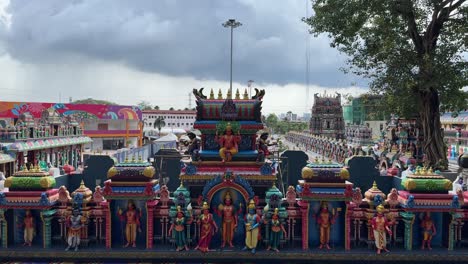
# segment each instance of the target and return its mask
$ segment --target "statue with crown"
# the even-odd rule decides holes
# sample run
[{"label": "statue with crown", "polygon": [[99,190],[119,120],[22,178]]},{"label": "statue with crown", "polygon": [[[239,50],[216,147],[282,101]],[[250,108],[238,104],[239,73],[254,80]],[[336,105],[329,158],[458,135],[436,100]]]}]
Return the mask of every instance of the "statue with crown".
[{"label": "statue with crown", "polygon": [[381,204],[377,206],[376,211],[376,216],[372,218],[371,223],[371,228],[372,228],[375,241],[375,243],[377,250],[377,254],[380,254],[382,250],[386,252],[390,252],[387,248],[387,244],[386,233],[388,232],[389,235],[392,235],[392,232],[390,228],[390,223],[385,216],[385,207]]}]

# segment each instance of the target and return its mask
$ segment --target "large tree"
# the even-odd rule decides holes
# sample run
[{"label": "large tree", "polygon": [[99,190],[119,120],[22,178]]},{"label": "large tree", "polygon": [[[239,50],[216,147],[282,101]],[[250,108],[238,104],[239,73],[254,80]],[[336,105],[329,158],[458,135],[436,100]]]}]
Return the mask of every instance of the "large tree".
[{"label": "large tree", "polygon": [[423,147],[426,155],[428,166],[447,167],[447,161],[440,121],[440,111],[450,110],[455,111],[467,107],[467,93],[461,89],[468,85],[467,60],[468,7],[465,0],[381,0],[375,1],[353,0],[312,0],[315,14],[311,17],[303,19],[310,27],[310,31],[317,36],[325,32],[331,40],[331,46],[348,55],[348,69],[359,75],[369,78],[371,92],[385,95],[386,103],[399,114],[410,111],[418,113],[425,139]]}]

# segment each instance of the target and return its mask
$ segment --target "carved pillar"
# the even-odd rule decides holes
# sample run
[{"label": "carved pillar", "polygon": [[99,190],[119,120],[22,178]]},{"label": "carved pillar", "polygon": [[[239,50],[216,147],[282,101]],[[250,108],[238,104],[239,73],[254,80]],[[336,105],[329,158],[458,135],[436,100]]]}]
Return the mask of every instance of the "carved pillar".
[{"label": "carved pillar", "polygon": [[147,240],[146,245],[147,249],[151,249],[153,247],[154,237],[154,209],[158,202],[157,200],[151,200],[146,202],[147,218],[147,231],[146,229]]},{"label": "carved pillar", "polygon": [[351,222],[352,210],[353,206],[352,206],[348,203],[346,204],[345,215],[345,250],[350,250],[351,248]]},{"label": "carved pillar", "polygon": [[7,222],[5,216],[6,209],[0,209],[0,219],[1,231],[0,229],[2,245],[3,248],[7,248],[8,246],[8,238],[7,227],[8,229]]},{"label": "carved pillar", "polygon": [[112,222],[110,208],[110,200],[108,200],[106,201],[101,203],[101,205],[103,209],[103,214],[105,217],[105,244],[107,249],[110,249],[111,247],[111,238],[112,240],[111,231],[111,226]]},{"label": "carved pillar", "polygon": [[415,214],[410,212],[400,212],[400,216],[401,216],[405,226],[404,231],[404,248],[407,250],[412,250],[413,240],[413,225],[415,217]]},{"label": "carved pillar", "polygon": [[461,218],[461,215],[455,212],[451,212],[453,213],[450,213],[452,217],[451,221],[449,225],[449,231],[448,246],[448,250],[453,250],[455,245],[456,240],[455,235],[456,237],[456,230],[457,230],[460,223],[459,219]]},{"label": "carved pillar", "polygon": [[43,243],[43,248],[50,248],[51,246],[51,221],[57,210],[53,209],[46,209],[42,211],[41,212],[40,216],[42,221]]},{"label": "carved pillar", "polygon": [[298,205],[300,206],[301,215],[302,227],[302,249],[307,251],[308,247],[308,237],[309,229],[308,231],[309,217],[309,213],[310,205],[308,201],[300,200],[302,201],[298,201]]}]

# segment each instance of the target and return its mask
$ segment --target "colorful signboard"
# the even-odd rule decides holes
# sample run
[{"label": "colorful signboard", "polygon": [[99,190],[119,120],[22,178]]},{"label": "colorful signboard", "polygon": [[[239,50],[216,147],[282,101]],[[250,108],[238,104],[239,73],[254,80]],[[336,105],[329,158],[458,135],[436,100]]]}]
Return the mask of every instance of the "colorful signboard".
[{"label": "colorful signboard", "polygon": [[77,120],[88,119],[101,119],[142,120],[142,112],[138,107],[132,106],[109,105],[99,104],[72,104],[50,103],[24,102],[0,102],[0,118],[18,118],[21,114],[28,113],[35,118],[40,118],[43,111],[50,108],[54,108],[59,113],[64,116],[74,116]]}]

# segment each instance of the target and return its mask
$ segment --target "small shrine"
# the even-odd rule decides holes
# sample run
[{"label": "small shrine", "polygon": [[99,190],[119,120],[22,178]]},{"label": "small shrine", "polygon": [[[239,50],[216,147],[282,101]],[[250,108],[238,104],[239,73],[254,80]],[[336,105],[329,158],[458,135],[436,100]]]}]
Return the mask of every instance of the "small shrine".
[{"label": "small shrine", "polygon": [[[153,247],[153,225],[155,207],[158,203],[156,196],[160,187],[157,179],[154,179],[155,169],[149,162],[143,161],[134,156],[131,160],[126,160],[122,163],[118,163],[109,169],[107,175],[109,180],[105,181],[103,192],[104,197],[107,201],[100,204],[105,207],[110,216],[106,217],[106,248],[112,248],[112,241],[125,241],[123,247],[131,247],[144,246],[149,249]],[[125,235],[120,231],[125,229]],[[142,234],[142,230],[147,231]],[[120,228],[111,228],[117,226]]]},{"label": "small shrine", "polygon": [[[42,171],[37,165],[29,169],[25,168],[21,171],[16,172],[5,180],[5,187],[10,190],[6,192],[0,192],[0,215],[2,232],[2,245],[5,249],[10,244],[22,244],[28,246],[35,244],[40,245],[44,248],[50,248],[51,244],[52,220],[56,211],[54,207],[59,198],[58,189],[53,189],[56,185],[55,179],[47,172]],[[12,224],[13,235],[8,236],[8,223]]]},{"label": "small shrine", "polygon": [[[349,202],[351,201],[353,184],[347,181],[349,178],[349,171],[341,165],[330,161],[320,161],[318,159],[306,165],[302,170],[302,180],[299,180],[297,187],[297,193],[300,199],[298,203],[301,208],[302,218],[302,228],[303,232],[302,239],[302,245],[303,249],[309,248],[309,243],[318,244],[320,249],[324,247],[328,249],[331,248],[330,241],[342,242],[347,249],[349,241],[349,235],[345,232],[344,241],[342,236],[333,236],[328,229],[322,227],[333,224],[335,229],[341,229],[349,225],[349,218],[345,217]],[[318,229],[320,230],[319,234],[308,231]]]}]

